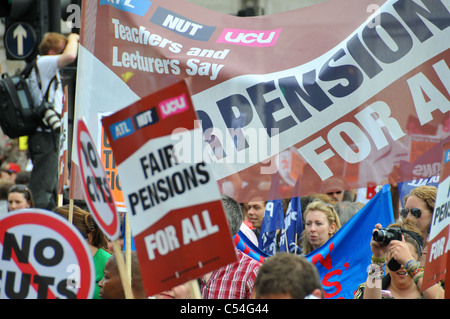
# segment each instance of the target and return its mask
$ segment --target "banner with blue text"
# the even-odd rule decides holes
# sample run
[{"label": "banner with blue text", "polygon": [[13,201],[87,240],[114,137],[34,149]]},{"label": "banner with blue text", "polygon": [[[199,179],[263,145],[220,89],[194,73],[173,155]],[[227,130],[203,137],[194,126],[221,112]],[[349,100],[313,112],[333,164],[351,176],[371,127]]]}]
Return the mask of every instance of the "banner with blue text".
[{"label": "banner with blue text", "polygon": [[[429,160],[422,165],[433,167],[441,164],[431,162],[439,150],[433,149],[450,135],[450,48],[450,6],[447,0],[423,1],[399,0],[331,0],[303,8],[266,16],[240,17],[215,12],[183,0],[155,0],[105,1],[83,1],[81,37],[77,74],[76,117],[84,116],[93,132],[97,132],[97,113],[116,111],[185,78],[204,134],[198,138],[208,143],[204,144],[195,140],[183,147],[193,151],[184,153],[183,162],[194,162],[200,158],[211,163],[215,178],[224,192],[243,203],[259,195],[271,200],[267,185],[273,172],[289,170],[289,174],[282,174],[281,194],[283,198],[322,192],[322,184],[332,178],[340,178],[348,189],[386,184],[389,174],[398,162],[412,163],[422,154]],[[401,173],[396,182],[411,181],[418,168],[412,167]],[[294,185],[298,178],[302,181],[301,194],[294,194]],[[71,159],[77,165],[76,149]],[[427,148],[420,147],[424,140]]]}]

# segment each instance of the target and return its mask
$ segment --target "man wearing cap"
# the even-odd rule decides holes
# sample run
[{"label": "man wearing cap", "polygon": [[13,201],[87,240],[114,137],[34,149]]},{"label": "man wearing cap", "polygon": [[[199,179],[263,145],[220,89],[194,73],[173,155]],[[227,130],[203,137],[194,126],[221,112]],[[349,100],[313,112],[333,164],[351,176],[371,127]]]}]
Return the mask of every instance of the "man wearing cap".
[{"label": "man wearing cap", "polygon": [[0,178],[3,179],[4,179],[13,183],[15,183],[17,175],[17,174],[21,172],[21,167],[16,163],[9,162],[11,163],[7,163],[3,168],[0,168]]},{"label": "man wearing cap", "polygon": [[343,180],[340,179],[335,177],[331,177],[323,182],[322,187],[322,191],[323,193],[328,195],[331,199],[337,203],[342,202],[344,197],[345,184]]}]

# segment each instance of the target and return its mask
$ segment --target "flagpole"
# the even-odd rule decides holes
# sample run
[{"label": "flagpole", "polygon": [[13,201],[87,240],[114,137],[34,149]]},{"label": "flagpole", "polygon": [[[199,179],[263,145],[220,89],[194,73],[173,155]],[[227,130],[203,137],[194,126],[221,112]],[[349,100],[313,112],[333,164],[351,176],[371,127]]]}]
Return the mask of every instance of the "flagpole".
[{"label": "flagpole", "polygon": [[201,299],[201,295],[197,279],[193,279],[188,282],[189,288],[190,288],[191,296],[194,299]]},{"label": "flagpole", "polygon": [[285,239],[286,251],[287,252],[289,253],[288,244],[287,233],[285,229],[284,235]]},{"label": "flagpole", "polygon": [[69,200],[69,214],[68,219],[70,223],[73,223],[73,209],[74,203],[73,205],[73,200],[71,197]]},{"label": "flagpole", "polygon": [[122,252],[120,248],[118,240],[115,240],[112,242],[117,261],[118,268],[122,283],[125,294],[126,299],[134,299],[131,287],[131,273],[130,275],[129,273],[127,277],[127,271],[124,260]]},{"label": "flagpole", "polygon": [[63,194],[58,194],[58,206],[62,206],[63,204]]},{"label": "flagpole", "polygon": [[129,280],[131,283],[131,230],[129,218],[128,214],[126,212],[125,217],[125,231],[126,241],[125,239],[126,245],[125,249],[126,253],[126,259],[127,271],[129,276]]}]

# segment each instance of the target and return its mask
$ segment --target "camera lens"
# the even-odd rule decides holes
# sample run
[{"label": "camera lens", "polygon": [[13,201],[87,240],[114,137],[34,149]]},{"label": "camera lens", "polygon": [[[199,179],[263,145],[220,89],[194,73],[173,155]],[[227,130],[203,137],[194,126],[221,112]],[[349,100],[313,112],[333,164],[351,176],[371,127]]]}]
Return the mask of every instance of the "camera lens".
[{"label": "camera lens", "polygon": [[375,230],[373,234],[373,239],[376,241],[381,243],[385,241],[386,237],[386,232],[383,230]]},{"label": "camera lens", "polygon": [[50,108],[51,109],[47,109],[45,113],[43,118],[43,122],[48,126],[50,126],[53,131],[58,132],[60,131],[60,125],[61,127],[60,118],[58,115],[54,110]]}]

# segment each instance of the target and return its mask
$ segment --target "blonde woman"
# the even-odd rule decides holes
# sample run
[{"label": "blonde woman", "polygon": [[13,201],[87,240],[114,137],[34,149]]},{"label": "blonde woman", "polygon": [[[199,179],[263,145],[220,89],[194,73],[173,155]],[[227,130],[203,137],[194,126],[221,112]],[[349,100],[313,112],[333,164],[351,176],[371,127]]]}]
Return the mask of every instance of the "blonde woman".
[{"label": "blonde woman", "polygon": [[305,229],[303,233],[303,254],[307,254],[321,246],[338,231],[341,226],[341,224],[338,216],[332,205],[319,201],[312,201],[306,208],[303,214]]}]

